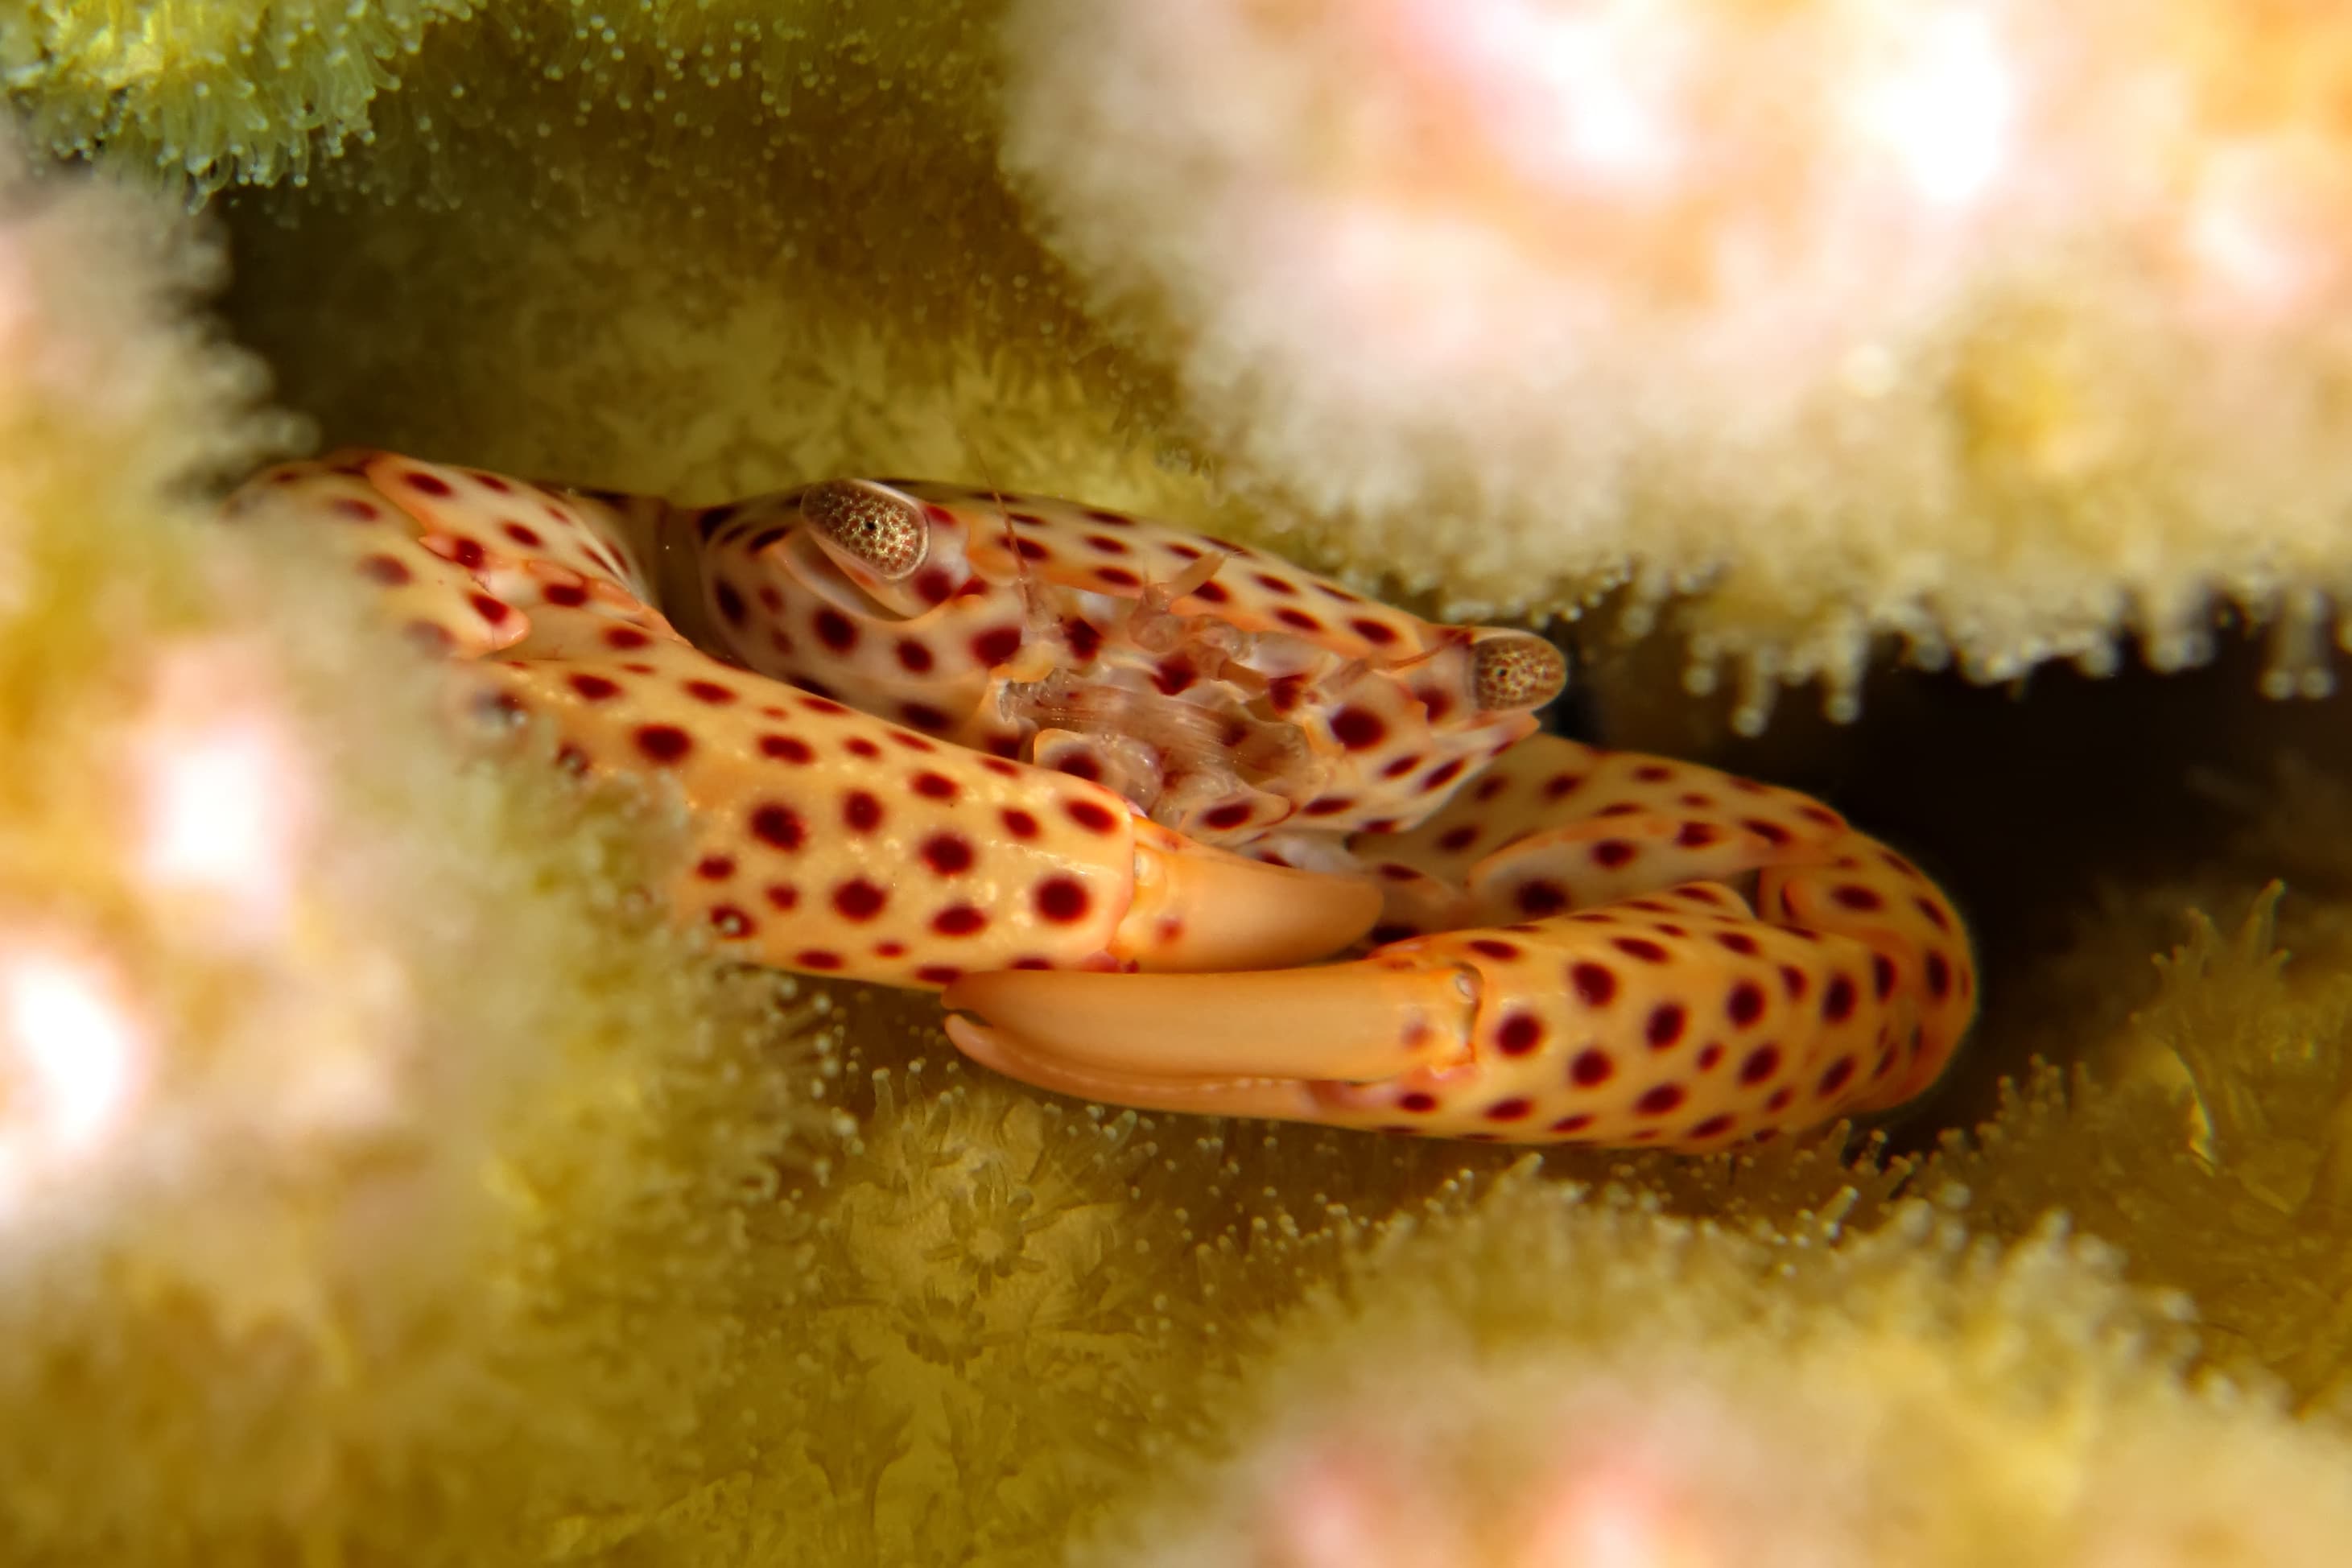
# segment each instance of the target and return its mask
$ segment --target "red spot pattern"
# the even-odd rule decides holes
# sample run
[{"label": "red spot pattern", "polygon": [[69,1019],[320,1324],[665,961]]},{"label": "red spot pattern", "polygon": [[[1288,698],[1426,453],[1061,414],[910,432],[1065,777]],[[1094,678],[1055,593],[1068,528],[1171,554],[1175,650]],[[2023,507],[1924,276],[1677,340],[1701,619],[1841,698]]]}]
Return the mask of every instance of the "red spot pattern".
[{"label": "red spot pattern", "polygon": [[956,876],[969,870],[974,861],[974,851],[969,841],[956,834],[940,833],[925,840],[919,852],[924,861],[935,874],[943,877]]},{"label": "red spot pattern", "polygon": [[685,731],[676,726],[664,724],[648,724],[638,727],[635,738],[638,751],[650,761],[666,765],[675,764],[683,760],[692,749],[692,741]]},{"label": "red spot pattern", "polygon": [[750,816],[751,831],[756,838],[781,851],[790,852],[801,849],[806,839],[805,826],[798,814],[790,806],[778,803],[768,803],[755,808]]},{"label": "red spot pattern", "polygon": [[1507,1056],[1522,1056],[1536,1050],[1542,1041],[1544,1030],[1541,1021],[1531,1013],[1517,1012],[1507,1016],[1496,1032],[1496,1048]]},{"label": "red spot pattern", "polygon": [[1058,876],[1041,880],[1034,892],[1034,904],[1039,914],[1046,921],[1061,924],[1073,923],[1085,918],[1091,907],[1091,897],[1083,883],[1071,877]]},{"label": "red spot pattern", "polygon": [[834,908],[845,919],[857,921],[870,921],[879,914],[887,904],[888,896],[886,890],[869,880],[861,878],[845,883],[835,889],[833,897]]},{"label": "red spot pattern", "polygon": [[1333,735],[1343,746],[1352,751],[1367,750],[1380,745],[1388,736],[1388,725],[1378,714],[1363,708],[1351,706],[1343,708],[1332,716],[1330,724]]}]

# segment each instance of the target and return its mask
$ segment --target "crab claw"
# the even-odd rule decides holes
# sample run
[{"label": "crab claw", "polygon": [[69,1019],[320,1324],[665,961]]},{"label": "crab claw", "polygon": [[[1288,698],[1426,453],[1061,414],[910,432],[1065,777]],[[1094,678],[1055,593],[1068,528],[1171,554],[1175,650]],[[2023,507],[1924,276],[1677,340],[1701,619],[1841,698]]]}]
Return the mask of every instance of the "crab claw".
[{"label": "crab claw", "polygon": [[1129,825],[1135,837],[1131,900],[1107,949],[1114,958],[1143,970],[1192,972],[1250,968],[1277,969],[1329,955],[1362,937],[1381,914],[1381,893],[1368,879],[1313,873],[1270,865],[1188,839],[1139,816]]},{"label": "crab claw", "polygon": [[1706,881],[1572,915],[1391,942],[1359,962],[1275,973],[1171,976],[997,973],[967,976],[943,1000],[986,1020],[950,1019],[951,1039],[974,1060],[1043,1089],[1152,1109],[1289,1119],[1387,1131],[1519,1142],[1573,1141],[1699,1150],[1820,1124],[1884,1100],[1890,1087],[1932,1077],[1950,1040],[1922,1029],[1918,998],[1881,959],[1882,931],[1858,936],[1760,922],[1728,887]]},{"label": "crab claw", "polygon": [[[1317,968],[1213,974],[1137,975],[1004,972],[968,976],[948,989],[944,1004],[1001,1023],[992,1028],[951,1016],[948,1027],[958,1047],[983,1064],[1041,1087],[1153,1108],[1309,1118],[1315,1103],[1303,1080],[1384,1079],[1416,1068],[1441,1067],[1465,1058],[1479,995],[1475,972],[1447,963],[1375,958]],[[1243,1090],[1288,1109],[1242,1110],[1234,1097]]]}]

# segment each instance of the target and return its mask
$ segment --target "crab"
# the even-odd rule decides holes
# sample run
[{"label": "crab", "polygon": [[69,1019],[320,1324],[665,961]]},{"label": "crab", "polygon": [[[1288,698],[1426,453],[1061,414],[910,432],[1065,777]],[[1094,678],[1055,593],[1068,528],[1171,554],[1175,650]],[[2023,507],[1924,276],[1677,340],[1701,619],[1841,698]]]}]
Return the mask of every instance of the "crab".
[{"label": "crab", "polygon": [[688,804],[692,847],[663,891],[727,955],[763,965],[942,992],[950,1037],[972,1060],[1038,1088],[1125,1105],[1485,1140],[1717,1149],[1895,1105],[1935,1081],[1973,1018],[1977,981],[1968,934],[1947,897],[1911,862],[1805,795],[1685,762],[1601,749],[1540,731],[1537,714],[1566,684],[1563,656],[1528,631],[1431,623],[1244,546],[1067,500],[903,479],[840,479],[709,508],[544,484],[378,451],[347,451],[262,472],[232,497],[229,513],[289,512],[316,526],[419,644],[446,658],[474,707],[551,727],[564,768],[667,779]]}]

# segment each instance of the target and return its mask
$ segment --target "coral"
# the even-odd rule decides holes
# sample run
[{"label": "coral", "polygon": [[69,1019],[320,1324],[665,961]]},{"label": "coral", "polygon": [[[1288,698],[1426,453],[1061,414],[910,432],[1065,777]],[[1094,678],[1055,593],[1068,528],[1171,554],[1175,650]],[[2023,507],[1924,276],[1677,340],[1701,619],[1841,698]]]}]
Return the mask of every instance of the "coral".
[{"label": "coral", "polygon": [[0,266],[11,376],[0,394],[0,1109],[1,1533],[13,1561],[194,1561],[332,1552],[407,1559],[456,1534],[520,1545],[565,1508],[669,1487],[695,1450],[733,1451],[727,1374],[759,1332],[748,1217],[824,1122],[788,1084],[824,1022],[772,981],[726,977],[664,936],[656,913],[628,895],[667,837],[656,803],[598,807],[457,764],[423,674],[283,537],[210,521],[197,482],[285,438],[285,422],[251,413],[258,371],[179,316],[217,258],[126,196],[85,181],[0,176]]},{"label": "coral", "polygon": [[367,137],[376,98],[400,87],[399,64],[434,23],[469,15],[473,0],[373,0],[364,5],[295,0],[257,6],[224,0],[96,0],[87,4],[23,6],[0,16],[0,54],[10,100],[25,112],[29,134],[58,153],[86,153],[103,147],[110,157],[148,163],[202,193],[232,182],[303,181],[316,157],[333,157],[348,139]]},{"label": "coral", "polygon": [[[2347,897],[2332,806],[2281,813],[2268,781],[2230,865],[2114,893],[2080,950],[1997,978],[2008,996],[2053,999],[2036,1042],[2091,1070],[2021,1096],[1986,1135],[1908,1162],[1844,1133],[1748,1158],[1553,1154],[1517,1178],[1500,1152],[1092,1110],[958,1066],[922,1002],[714,972],[635,895],[671,841],[661,800],[594,800],[455,761],[431,694],[289,539],[198,522],[190,491],[297,435],[251,416],[256,372],[179,314],[212,262],[93,184],[9,182],[0,210],[0,918],[43,962],[0,977],[0,1532],[12,1558],[1034,1563],[1085,1534],[1114,1560],[1216,1540],[1311,1549],[1393,1521],[1392,1545],[1543,1499],[1558,1530],[1650,1530],[1645,1497],[1804,1560],[1979,1561],[2088,1561],[2342,1557],[2335,1142]],[[2120,616],[2179,632],[2206,574],[2266,607],[2330,578],[2339,458],[2311,383],[2336,353],[2303,302],[2207,356],[2161,288],[2112,289],[2113,255],[1979,299],[1938,239],[1851,311],[1937,328],[1852,360],[1839,419],[1780,426],[1757,358],[1650,407],[1462,396],[1513,462],[1465,436],[1471,501],[1415,495],[1454,383],[1364,390],[1323,363],[1249,381],[1199,374],[1244,346],[1194,335],[1212,308],[1134,270],[1232,211],[1217,177],[1165,183],[1210,100],[1068,77],[1127,9],[999,54],[997,5],[712,5],[91,8],[52,4],[3,37],[14,104],[50,142],[184,192],[216,185],[239,259],[229,317],[324,437],[697,498],[874,468],[1059,490],[1260,537],[1289,513],[1326,560],[1470,601],[1562,604],[1633,566],[1610,530],[1637,521],[1652,588],[1714,571],[1695,624],[1771,678],[1842,663],[1876,628],[1948,642],[1979,662],[2097,652]],[[2130,60],[2189,59],[2256,150],[2315,120],[2341,57],[2329,15],[2176,2]],[[1087,132],[1149,205],[1096,257],[1038,127],[1125,94]],[[2296,963],[2200,933],[2132,1026],[2180,904],[2231,914],[2276,871]],[[1370,442],[1313,434],[1333,391],[1420,425]],[[63,1017],[129,1075],[63,1073],[40,1021]],[[2279,1383],[2305,1420],[2193,1377],[2200,1365]],[[1179,1533],[1147,1494],[1215,1500],[1207,1535]],[[222,858],[168,805],[187,797],[251,849]],[[1027,225],[1041,215],[1087,276],[1089,312]],[[2335,167],[2325,136],[2284,188],[2293,216]],[[1028,200],[999,178],[1005,73]],[[1594,429],[1665,441],[1626,468]],[[1712,15],[1852,17],[1811,1]],[[1640,1191],[1639,1205],[1577,1198],[1568,1180]],[[2056,1240],[2053,1206],[2121,1258]],[[1209,25],[1225,6],[1163,7],[1161,26]],[[1343,15],[1300,5],[1256,13],[1307,28]],[[2116,1282],[2178,1290],[2199,1321]]]},{"label": "coral", "polygon": [[2345,1438],[2291,1422],[2273,1401],[2212,1383],[2191,1388],[2173,1378],[2187,1344],[2178,1310],[2122,1288],[2110,1256],[2050,1229],[2006,1248],[1969,1244],[1958,1226],[1916,1203],[1857,1236],[1823,1216],[1745,1236],[1522,1178],[1418,1223],[1400,1221],[1286,1320],[1268,1350],[1210,1402],[1208,1421],[1172,1431],[1142,1498],[1094,1535],[1082,1563],[2322,1563],[2338,1561],[2352,1535]]},{"label": "coral", "polygon": [[1954,1140],[1914,1178],[1922,1189],[1964,1194],[1976,1222],[2010,1235],[2053,1207],[2124,1250],[2135,1279],[2189,1292],[2200,1306],[2206,1359],[2231,1372],[2258,1371],[2276,1378],[2305,1405],[2352,1411],[2352,1344],[2339,1306],[2352,1282],[2344,1262],[2352,1220],[2352,976],[2339,961],[2291,984],[2288,956],[2274,947],[2279,884],[2271,885],[2230,935],[2193,912],[2188,940],[2158,963],[2158,994],[2127,1022],[2099,1068],[2078,1070],[2070,1082],[2046,1071],[2018,1094],[2000,1120],[1974,1141]]},{"label": "coral", "polygon": [[1776,683],[1822,678],[1832,710],[1849,713],[1874,637],[1997,681],[2055,657],[2111,668],[2124,631],[2162,668],[2204,658],[2213,594],[2274,621],[2273,689],[2325,689],[2324,636],[2350,565],[2333,520],[2352,487],[2331,390],[2347,363],[2336,319],[2352,268],[2339,239],[2352,157],[2331,108],[2352,65],[2352,31],[2332,8],[2186,0],[2144,5],[1617,5],[1573,0],[1260,5],[1021,0],[1009,18],[1006,162],[1100,310],[1180,381],[1190,425],[1232,481],[1296,505],[1311,543],[1366,577],[1391,576],[1467,616],[1573,608],[1622,584],[1631,628],[1685,590],[1695,685],[1738,667],[1743,725],[1760,725]]}]

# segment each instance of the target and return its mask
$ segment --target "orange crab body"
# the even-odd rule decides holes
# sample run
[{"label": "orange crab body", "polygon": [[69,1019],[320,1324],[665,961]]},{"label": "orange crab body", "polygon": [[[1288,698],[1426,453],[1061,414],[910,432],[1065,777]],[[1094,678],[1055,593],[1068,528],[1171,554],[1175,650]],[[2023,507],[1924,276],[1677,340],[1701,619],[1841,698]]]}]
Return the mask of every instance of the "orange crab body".
[{"label": "orange crab body", "polygon": [[[951,1038],[973,1058],[1036,1085],[1122,1103],[1470,1137],[1712,1148],[1897,1102],[1935,1079],[1974,1013],[1968,937],[1941,893],[1905,860],[1805,797],[1695,765],[1590,748],[1535,731],[1566,670],[1551,646],[1521,631],[1433,625],[1246,549],[1093,507],[909,481],[837,480],[714,509],[564,489],[380,453],[348,453],[259,475],[232,500],[232,511],[287,510],[322,524],[396,617],[501,708],[552,725],[569,767],[668,778],[689,804],[695,847],[668,893],[727,952],[781,967],[946,991]],[[1320,963],[1370,935],[1361,957]]]}]

